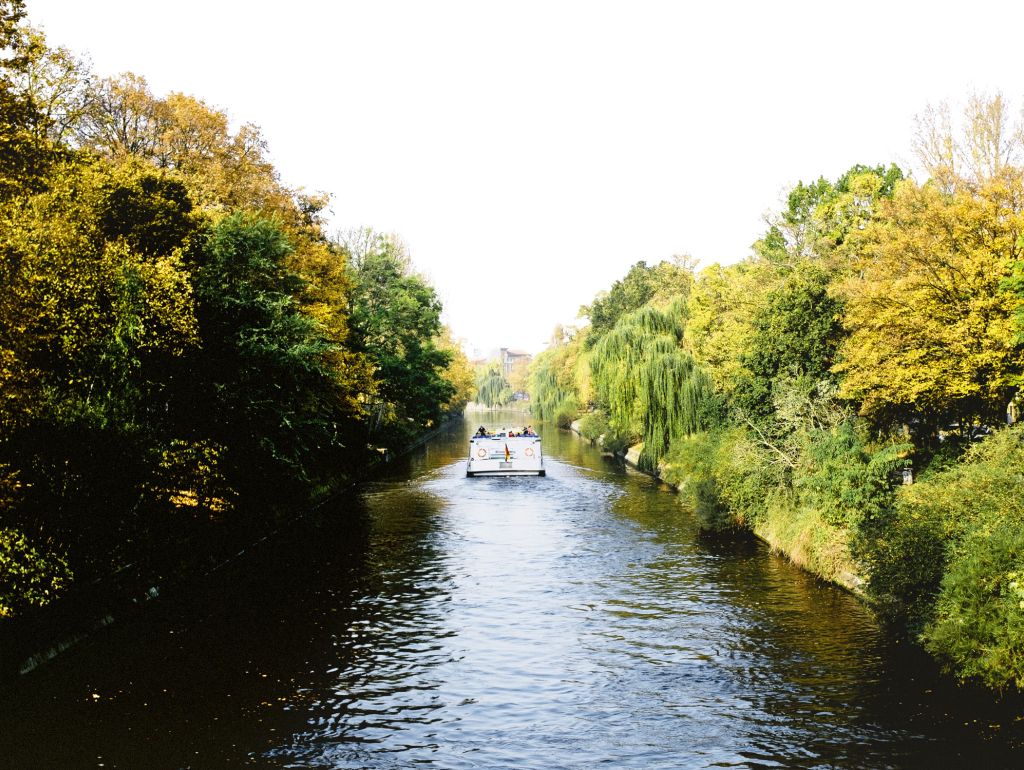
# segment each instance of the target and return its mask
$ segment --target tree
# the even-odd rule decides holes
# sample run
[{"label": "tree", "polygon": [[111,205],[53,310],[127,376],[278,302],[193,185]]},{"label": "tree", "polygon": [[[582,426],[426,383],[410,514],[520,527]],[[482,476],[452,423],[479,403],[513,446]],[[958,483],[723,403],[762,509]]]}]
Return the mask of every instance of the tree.
[{"label": "tree", "polygon": [[931,179],[945,194],[964,189],[976,190],[987,182],[1015,170],[1024,158],[1024,123],[1018,121],[1011,123],[1008,104],[999,92],[992,95],[975,93],[970,96],[963,110],[963,122],[959,131],[955,128],[948,102],[928,106],[915,120],[914,150]]},{"label": "tree", "polygon": [[1004,282],[1020,253],[1021,216],[1014,201],[1020,201],[1024,180],[1019,174],[987,183],[976,195],[964,190],[945,196],[936,185],[901,181],[891,202],[886,202],[858,241],[858,273],[843,283],[839,292],[846,302],[846,324],[850,335],[842,346],[841,363],[835,368],[844,375],[843,395],[862,402],[862,412],[876,420],[906,422],[921,419],[925,428],[980,420],[990,424],[1001,421],[1022,366],[1021,348],[1013,340],[1012,319],[1021,306],[1021,298],[1004,290]]},{"label": "tree", "polygon": [[47,45],[45,36],[41,30],[29,26],[26,30],[27,65],[17,78],[19,89],[30,98],[39,116],[34,128],[38,137],[47,138],[56,145],[65,144],[73,138],[73,134],[87,113],[91,96],[89,64],[65,47],[52,48]]},{"label": "tree", "polygon": [[289,269],[285,263],[292,246],[278,225],[250,214],[237,214],[224,218],[212,230],[201,254],[202,265],[196,277],[197,316],[204,344],[191,361],[196,380],[187,403],[178,406],[185,413],[195,415],[193,435],[207,436],[226,449],[225,466],[230,480],[238,487],[268,489],[281,480],[295,483],[312,481],[337,461],[346,438],[353,435],[351,425],[356,419],[347,390],[334,372],[336,345],[320,323],[303,311],[298,300],[304,286],[303,278]]},{"label": "tree", "polygon": [[704,269],[698,276],[687,303],[686,346],[711,376],[717,390],[729,397],[751,377],[744,360],[744,354],[750,347],[754,331],[754,319],[764,304],[763,288],[769,274],[764,265],[757,261],[746,260],[726,267],[714,264]]},{"label": "tree", "polygon": [[449,362],[442,375],[443,379],[451,386],[453,393],[445,407],[449,413],[458,414],[462,413],[466,405],[476,397],[475,377],[472,368],[459,340],[455,339],[450,328],[446,324],[435,342],[436,347],[449,356]]},{"label": "tree", "polygon": [[16,196],[41,189],[42,180],[52,156],[50,145],[39,136],[39,126],[44,122],[31,97],[19,85],[29,68],[31,44],[27,28],[22,24],[25,16],[24,0],[0,0],[0,202],[6,202]]},{"label": "tree", "polygon": [[352,284],[350,319],[355,349],[366,355],[374,368],[377,394],[371,406],[372,418],[371,428],[377,439],[386,442],[403,442],[413,431],[437,423],[454,393],[454,386],[443,377],[452,355],[434,344],[442,328],[440,320],[441,305],[433,288],[424,280],[412,272],[409,256],[403,244],[394,237],[357,231],[365,236],[363,242],[353,237],[339,245],[346,250]]},{"label": "tree", "polygon": [[774,383],[781,377],[796,373],[816,382],[833,379],[831,372],[842,336],[842,303],[830,294],[828,278],[823,271],[812,264],[797,268],[784,279],[780,285],[767,293],[763,307],[758,310],[753,319],[753,332],[741,360],[751,377],[742,379],[734,400],[749,416],[767,417],[772,411],[771,395]]},{"label": "tree", "polygon": [[508,382],[501,372],[500,367],[496,362],[492,362],[480,371],[476,379],[476,390],[480,402],[490,408],[506,405],[511,398],[512,392]]},{"label": "tree", "polygon": [[528,387],[531,397],[531,410],[537,418],[543,421],[555,421],[562,427],[568,427],[578,414],[591,400],[591,392],[589,386],[589,354],[584,348],[585,334],[571,334],[559,325],[554,332],[550,346],[533,359],[529,368]]},{"label": "tree", "polygon": [[655,467],[673,441],[708,427],[715,405],[711,379],[682,347],[683,329],[682,321],[683,299],[679,299],[663,311],[649,305],[621,317],[612,330],[601,338],[594,348],[590,362],[596,399],[608,416],[611,429],[619,436],[642,438],[644,445],[643,459],[651,467]]},{"label": "tree", "polygon": [[650,267],[642,260],[633,265],[625,277],[615,282],[607,293],[599,295],[590,305],[581,307],[579,314],[589,316],[591,329],[587,343],[588,347],[596,343],[600,336],[610,330],[621,316],[638,309],[649,302],[664,304],[677,296],[687,297],[693,282],[693,266],[688,257],[674,257],[672,262],[664,261]]},{"label": "tree", "polygon": [[316,217],[327,201],[321,196],[308,196],[283,186],[274,167],[267,158],[267,145],[258,128],[247,123],[231,134],[227,114],[208,105],[200,99],[180,93],[172,93],[163,99],[154,95],[143,77],[130,73],[125,73],[115,78],[107,78],[90,85],[85,97],[86,105],[74,127],[76,139],[80,145],[117,162],[132,158],[168,172],[173,171],[186,186],[198,209],[214,212],[250,210],[267,217],[277,217],[291,240],[302,238],[322,240]]},{"label": "tree", "polygon": [[870,167],[858,164],[853,166],[833,183],[821,177],[811,184],[799,183],[788,192],[785,208],[778,214],[768,218],[769,231],[753,245],[757,255],[782,271],[794,268],[806,260],[820,261],[823,267],[833,271],[843,269],[842,261],[836,262],[836,252],[850,233],[858,231],[869,221],[878,200],[891,197],[896,183],[903,178],[903,172],[895,165]]},{"label": "tree", "polygon": [[158,181],[129,169],[112,170],[101,164],[69,164],[57,165],[49,179],[49,190],[30,199],[9,218],[2,272],[6,289],[0,302],[0,337],[6,392],[26,394],[6,402],[5,423],[15,425],[40,414],[89,416],[103,424],[142,405],[128,406],[151,371],[197,343],[191,286],[182,249],[197,227],[182,186]]}]

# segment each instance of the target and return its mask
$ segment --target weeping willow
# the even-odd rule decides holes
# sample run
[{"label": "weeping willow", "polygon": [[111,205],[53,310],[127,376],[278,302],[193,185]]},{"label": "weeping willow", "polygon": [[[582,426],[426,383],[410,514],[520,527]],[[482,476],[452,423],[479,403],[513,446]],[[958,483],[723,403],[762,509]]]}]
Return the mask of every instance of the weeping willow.
[{"label": "weeping willow", "polygon": [[553,421],[563,423],[564,428],[579,413],[582,400],[580,393],[580,387],[576,377],[577,359],[579,352],[579,344],[576,339],[568,343],[551,348],[538,355],[531,365],[529,380],[532,413],[541,421]]},{"label": "weeping willow", "polygon": [[484,404],[490,408],[508,403],[511,398],[511,389],[508,382],[498,369],[492,367],[480,375],[476,384],[478,394],[477,398],[478,402]]},{"label": "weeping willow", "polygon": [[675,304],[662,310],[647,305],[623,317],[595,345],[590,362],[594,390],[598,401],[607,411],[612,429],[620,436],[640,438],[644,444],[642,463],[655,468],[673,441],[704,429],[713,395],[713,386],[709,377],[681,346],[684,331],[682,308]]}]

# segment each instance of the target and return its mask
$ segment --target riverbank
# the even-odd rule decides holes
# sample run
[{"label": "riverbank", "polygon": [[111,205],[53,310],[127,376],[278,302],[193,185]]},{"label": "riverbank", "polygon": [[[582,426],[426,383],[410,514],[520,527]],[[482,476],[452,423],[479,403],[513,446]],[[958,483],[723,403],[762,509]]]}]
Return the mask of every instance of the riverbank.
[{"label": "riverbank", "polygon": [[[866,579],[860,573],[850,551],[846,534],[838,528],[827,523],[815,510],[785,510],[767,505],[764,517],[744,528],[764,542],[775,552],[784,556],[796,565],[814,575],[849,591],[863,600],[867,599],[865,592]],[[641,462],[644,444],[637,444],[613,453],[629,465],[658,479],[680,493],[690,481],[666,460],[662,460],[655,469],[645,468]],[[581,433],[581,420],[574,420],[570,426],[571,431],[584,440],[591,441]]]},{"label": "riverbank", "polygon": [[544,430],[547,478],[468,480],[463,476],[467,442],[476,426],[467,419],[336,503],[225,570],[108,628],[69,654],[1,689],[0,726],[7,766],[16,767],[283,767],[389,768],[418,766],[586,770],[603,765],[628,770],[750,764],[753,745],[758,763],[783,767],[1015,767],[1024,728],[1018,709],[943,682],[923,654],[890,641],[869,612],[850,594],[811,578],[752,538],[706,539],[672,492],[646,475],[634,473],[567,431]]},{"label": "riverbank", "polygon": [[300,508],[268,511],[246,519],[246,527],[230,526],[222,520],[210,520],[202,532],[185,541],[169,544],[159,558],[127,565],[86,585],[74,587],[61,597],[22,616],[4,620],[0,625],[0,682],[27,674],[105,628],[141,610],[158,597],[183,591],[194,581],[219,571],[255,549],[264,547],[285,532],[380,472],[392,462],[412,452],[449,428],[452,423],[463,419],[461,413],[448,419],[407,444],[400,452],[386,453],[366,464],[358,471],[328,487],[320,487]]},{"label": "riverbank", "polygon": [[[809,573],[845,588],[865,601],[893,634],[921,647],[962,684],[977,683],[998,694],[1024,691],[1024,593],[1019,560],[1024,546],[1024,479],[1017,471],[1024,463],[1024,429],[1012,426],[991,433],[959,452],[955,461],[932,460],[910,485],[899,483],[908,464],[901,446],[860,448],[852,431],[821,432],[800,448],[800,465],[771,466],[772,445],[752,439],[743,428],[684,437],[671,447],[652,473],[686,497],[702,527],[708,530],[748,530]],[[623,452],[626,461],[645,471],[653,471],[641,447],[634,446]],[[574,427],[581,436],[592,440],[585,422]]]}]

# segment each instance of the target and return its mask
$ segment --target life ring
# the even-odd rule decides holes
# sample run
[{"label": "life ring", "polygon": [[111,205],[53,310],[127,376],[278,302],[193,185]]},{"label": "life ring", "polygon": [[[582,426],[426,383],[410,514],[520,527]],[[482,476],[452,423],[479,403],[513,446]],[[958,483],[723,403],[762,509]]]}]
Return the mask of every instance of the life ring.
[{"label": "life ring", "polygon": [[480,458],[484,458],[487,456],[487,452],[484,448],[480,448],[477,452],[477,456]]},{"label": "life ring", "polygon": [[524,450],[524,454],[528,457],[533,457],[534,455],[534,451],[533,449],[528,447]]}]

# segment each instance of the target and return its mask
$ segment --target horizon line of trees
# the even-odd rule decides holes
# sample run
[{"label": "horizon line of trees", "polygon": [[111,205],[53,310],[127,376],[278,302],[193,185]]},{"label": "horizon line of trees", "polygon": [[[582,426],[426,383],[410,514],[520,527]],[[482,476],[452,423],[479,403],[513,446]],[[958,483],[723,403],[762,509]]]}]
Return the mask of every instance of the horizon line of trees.
[{"label": "horizon line of trees", "polygon": [[566,426],[578,418],[581,433],[615,452],[642,443],[640,463],[675,484],[707,530],[752,529],[785,549],[794,560],[826,578],[849,584],[859,575],[867,579],[863,589],[880,616],[913,636],[960,678],[978,680],[993,688],[1024,687],[1024,450],[1021,428],[1005,425],[1019,416],[1024,354],[1024,126],[999,95],[970,97],[958,128],[948,106],[929,107],[916,121],[915,148],[929,179],[918,183],[895,165],[854,166],[837,179],[796,184],[747,259],[697,270],[685,257],[650,265],[642,261],[580,311],[591,323],[578,329],[557,329],[551,346],[534,361],[530,376],[532,403],[538,417]]},{"label": "horizon line of trees", "polygon": [[433,287],[415,271],[399,238],[364,229],[329,237],[323,217],[329,198],[288,188],[268,159],[265,139],[252,123],[232,131],[225,113],[181,92],[157,97],[139,75],[95,76],[81,57],[48,43],[27,21],[23,0],[0,0],[0,352],[0,619],[41,606],[70,587],[141,559],[171,563],[187,543],[196,544],[214,527],[239,531],[264,525],[273,513],[330,487],[377,455],[380,448],[397,448],[453,411],[458,413],[473,394],[473,374],[459,345],[440,321],[441,304]]}]

